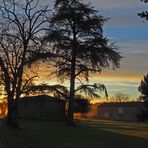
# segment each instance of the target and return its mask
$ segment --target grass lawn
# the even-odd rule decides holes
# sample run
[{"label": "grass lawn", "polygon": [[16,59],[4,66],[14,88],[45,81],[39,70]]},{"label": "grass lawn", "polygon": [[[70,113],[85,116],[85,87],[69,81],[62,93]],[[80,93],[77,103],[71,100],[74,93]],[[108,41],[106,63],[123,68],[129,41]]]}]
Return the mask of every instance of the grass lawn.
[{"label": "grass lawn", "polygon": [[20,120],[20,129],[9,129],[0,125],[0,141],[4,144],[5,148],[148,148],[148,124],[137,123],[125,122],[110,121],[94,120],[86,120],[76,121],[78,126],[74,127],[68,127],[64,125],[66,124],[59,122],[35,121]]}]

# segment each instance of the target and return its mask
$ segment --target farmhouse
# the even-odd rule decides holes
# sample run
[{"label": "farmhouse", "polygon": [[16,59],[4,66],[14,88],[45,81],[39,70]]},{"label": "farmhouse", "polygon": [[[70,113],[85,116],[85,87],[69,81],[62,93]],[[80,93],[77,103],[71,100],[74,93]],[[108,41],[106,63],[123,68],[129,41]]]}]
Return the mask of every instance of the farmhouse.
[{"label": "farmhouse", "polygon": [[141,109],[144,109],[144,104],[141,102],[123,102],[119,103],[105,103],[98,105],[97,110],[97,118],[101,119],[112,120],[118,120],[133,121],[137,121],[137,115],[140,113]]},{"label": "farmhouse", "polygon": [[18,103],[17,114],[18,118],[28,118],[33,119],[50,120],[64,120],[65,118],[65,106],[66,102],[64,100],[56,99],[56,98],[44,95],[40,96],[35,96],[23,98],[22,97],[19,101],[18,99]]}]

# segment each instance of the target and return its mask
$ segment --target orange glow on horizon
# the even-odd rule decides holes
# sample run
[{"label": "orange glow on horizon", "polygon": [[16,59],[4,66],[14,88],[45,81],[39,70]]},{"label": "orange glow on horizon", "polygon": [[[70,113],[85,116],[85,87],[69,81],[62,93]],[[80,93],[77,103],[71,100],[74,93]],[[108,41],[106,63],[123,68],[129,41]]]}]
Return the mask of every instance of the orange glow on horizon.
[{"label": "orange glow on horizon", "polygon": [[[130,80],[140,82],[141,78],[142,80],[143,74],[139,72],[140,73],[128,72],[124,72],[120,71],[120,69],[118,70],[114,70],[116,71],[110,70],[106,70],[101,72],[103,73],[90,74],[90,80],[93,79],[99,78],[101,79],[112,80],[110,79],[115,80]],[[44,63],[42,63],[38,65],[35,69],[35,72],[36,70],[39,76],[40,77],[35,80],[35,81],[37,84],[45,82],[45,83],[49,83],[56,84],[61,82],[57,82],[57,80],[55,76],[56,75],[52,75],[51,77],[50,73],[53,72],[53,67],[50,68],[49,66]]]},{"label": "orange glow on horizon", "polygon": [[[136,97],[137,98],[139,96],[138,87],[142,78],[143,78],[143,73],[137,72],[126,71],[124,72],[120,69],[118,70],[103,70],[102,73],[90,74],[89,79],[89,84],[100,83],[104,84],[108,89],[109,95],[111,95],[117,92],[123,92],[128,94],[132,97]],[[66,86],[68,89],[69,87],[69,81],[68,79],[63,82],[63,83],[58,80],[55,75],[52,75],[51,77],[50,73],[54,71],[52,67],[50,69],[50,65],[46,65],[45,63],[42,63],[37,66],[33,66],[36,68],[32,69],[39,74],[38,75],[39,77],[34,79],[34,84],[37,85],[42,84],[40,83],[45,83],[50,85],[54,85],[59,84]],[[80,83],[77,79],[76,82],[76,87],[80,85]],[[81,81],[85,84],[86,84],[84,79]],[[102,94],[102,97],[104,97],[104,94]]]},{"label": "orange glow on horizon", "polygon": [[113,71],[115,72],[110,72],[106,73],[108,72],[100,74],[95,74],[94,77],[107,78],[107,79],[110,78],[120,79],[131,80],[131,79],[134,80],[138,81],[142,79],[141,78],[144,76],[136,73],[128,73]]},{"label": "orange glow on horizon", "polygon": [[[93,79],[97,79],[97,78],[109,80],[109,79],[113,79],[114,81],[114,79],[119,80],[117,79],[124,80],[131,80],[140,82],[141,78],[142,80],[143,75],[137,74],[124,73],[120,72],[110,72],[108,73],[104,73],[100,74],[90,75],[90,77],[88,78]],[[50,77],[48,72],[43,72],[45,73],[39,72],[39,78],[35,79],[35,83],[39,84],[42,83],[51,83],[55,84],[56,82],[56,84],[60,82],[58,81],[57,81],[56,77]]]}]

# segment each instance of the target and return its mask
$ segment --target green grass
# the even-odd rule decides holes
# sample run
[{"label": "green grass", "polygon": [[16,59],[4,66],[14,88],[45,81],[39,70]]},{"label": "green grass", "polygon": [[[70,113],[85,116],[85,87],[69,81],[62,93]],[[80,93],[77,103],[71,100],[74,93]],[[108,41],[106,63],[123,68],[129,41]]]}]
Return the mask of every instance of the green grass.
[{"label": "green grass", "polygon": [[77,125],[76,127],[67,127],[64,123],[60,122],[34,121],[30,121],[23,120],[19,121],[20,127],[19,129],[9,129],[0,125],[0,140],[5,146],[5,148],[148,148],[148,124],[135,123],[125,122],[110,121],[92,120],[86,120],[76,121]]}]

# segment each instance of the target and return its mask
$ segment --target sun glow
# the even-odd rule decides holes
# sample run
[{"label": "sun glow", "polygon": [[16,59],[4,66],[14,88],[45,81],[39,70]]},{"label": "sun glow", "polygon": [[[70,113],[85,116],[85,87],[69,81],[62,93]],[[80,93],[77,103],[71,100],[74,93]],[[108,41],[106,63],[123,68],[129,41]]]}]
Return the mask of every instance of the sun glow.
[{"label": "sun glow", "polygon": [[[136,98],[139,96],[138,87],[140,83],[141,79],[143,76],[142,74],[136,73],[130,73],[122,72],[118,70],[119,71],[113,71],[110,70],[103,72],[100,74],[90,75],[89,80],[89,84],[100,83],[104,84],[107,88],[109,94],[111,97],[114,93],[119,92],[121,92],[129,94],[131,97]],[[51,85],[60,84],[64,85],[69,88],[69,81],[67,80],[63,83],[59,82],[55,76],[49,76],[50,70],[51,72],[50,68],[47,68],[47,67],[44,63],[42,67],[42,64],[41,64],[36,71],[38,72],[39,78],[36,78],[35,80],[35,84],[37,85],[43,83],[45,83]],[[76,87],[81,84],[80,83],[79,81],[76,81]],[[104,97],[104,95],[102,92],[101,97]],[[85,81],[84,84],[86,84]]]}]

